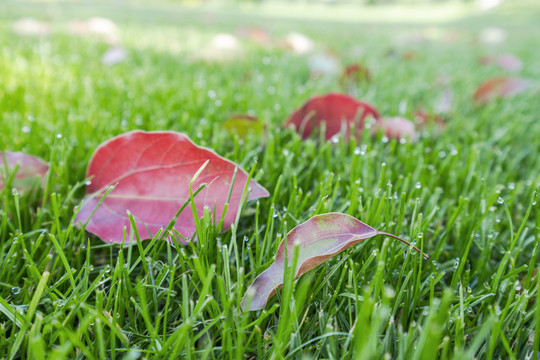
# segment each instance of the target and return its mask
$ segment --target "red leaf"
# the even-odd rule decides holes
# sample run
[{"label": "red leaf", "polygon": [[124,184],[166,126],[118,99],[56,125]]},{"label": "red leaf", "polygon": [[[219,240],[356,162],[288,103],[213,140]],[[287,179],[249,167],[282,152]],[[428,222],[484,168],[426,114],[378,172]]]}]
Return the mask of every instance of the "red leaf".
[{"label": "red leaf", "polygon": [[[202,215],[205,206],[215,210],[216,222],[220,219],[226,202],[236,164],[216,154],[211,150],[196,146],[186,135],[174,132],[153,132],[133,131],[114,138],[100,145],[91,158],[87,171],[87,177],[92,179],[76,219],[79,224],[89,221],[85,229],[107,242],[122,243],[124,227],[130,229],[130,223],[126,211],[130,211],[136,220],[137,230],[142,239],[150,238],[160,229],[164,229],[179,209],[189,198],[189,185],[192,178],[199,168],[209,159],[209,163],[192,185],[193,192],[204,183],[208,184],[195,198],[195,204],[198,214]],[[229,203],[229,207],[224,219],[224,228],[226,231],[235,220],[248,175],[244,170],[239,168]],[[191,237],[196,230],[192,213],[188,208],[180,213],[174,226],[177,231],[185,237]],[[253,180],[250,184],[251,190],[248,200],[269,196],[269,192]],[[116,186],[104,200],[92,216],[92,212],[106,191],[116,184]]]},{"label": "red leaf", "polygon": [[479,62],[483,64],[489,64],[498,66],[503,69],[513,71],[517,71],[521,70],[522,66],[522,61],[514,55],[510,54],[503,54],[496,56],[487,56],[480,58]]},{"label": "red leaf", "polygon": [[417,110],[413,113],[416,124],[420,127],[433,126],[436,133],[441,133],[444,129],[446,125],[446,122],[443,116],[425,111],[421,109]]},{"label": "red leaf", "polygon": [[8,171],[13,171],[17,165],[19,166],[13,180],[12,186],[21,191],[23,191],[31,189],[36,178],[44,178],[49,169],[49,165],[40,158],[38,157],[20,152],[12,152],[6,151],[0,154],[0,179],[0,189],[4,188],[3,176],[5,176],[5,169],[6,165],[4,162],[4,155],[7,162]]},{"label": "red leaf", "polygon": [[365,117],[371,116],[376,119],[379,117],[377,110],[369,104],[359,101],[347,95],[335,93],[331,93],[323,96],[317,96],[310,99],[300,108],[293,113],[285,124],[285,126],[294,125],[295,129],[301,134],[304,139],[308,138],[315,129],[319,129],[322,123],[326,123],[326,131],[325,135],[327,140],[341,131],[342,125],[345,125],[347,135],[350,131],[350,127],[354,124],[355,119],[359,119],[358,128],[363,129]]},{"label": "red leaf", "polygon": [[[295,271],[295,278],[318,266],[339,253],[362,241],[377,235],[383,235],[393,237],[411,246],[409,243],[393,235],[378,231],[347,214],[337,213],[328,213],[315,216],[291,230],[287,235],[287,259],[289,267],[293,260],[295,244],[298,244],[298,256]],[[285,267],[285,247],[283,242],[278,249],[276,259],[273,264],[259,275],[248,288],[242,303],[242,309],[251,311],[264,308],[268,300],[283,283]],[[429,258],[418,249],[413,247],[426,258]]]},{"label": "red leaf", "polygon": [[498,77],[487,81],[480,85],[473,96],[475,102],[480,105],[488,103],[488,102],[497,98],[509,97],[521,93],[530,87],[531,83],[529,80],[515,77]]},{"label": "red leaf", "polygon": [[374,134],[378,131],[383,131],[386,137],[393,139],[409,138],[411,140],[416,140],[417,136],[415,129],[414,123],[403,117],[398,116],[396,117],[383,118],[376,122],[374,126],[372,131]]},{"label": "red leaf", "polygon": [[357,86],[363,82],[369,82],[371,79],[371,75],[368,69],[363,66],[359,64],[352,64],[347,66],[340,78],[340,82],[343,87],[348,90]]}]

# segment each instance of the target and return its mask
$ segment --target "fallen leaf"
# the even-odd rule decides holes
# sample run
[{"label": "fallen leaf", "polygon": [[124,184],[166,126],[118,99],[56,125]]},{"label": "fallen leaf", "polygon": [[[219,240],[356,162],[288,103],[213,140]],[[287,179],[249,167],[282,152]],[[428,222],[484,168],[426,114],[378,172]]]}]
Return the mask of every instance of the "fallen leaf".
[{"label": "fallen leaf", "polygon": [[421,127],[429,126],[433,126],[434,130],[438,134],[442,133],[446,125],[446,122],[443,116],[429,112],[419,109],[421,110],[416,110],[413,114],[416,124]]},{"label": "fallen leaf", "polygon": [[95,36],[104,41],[110,44],[114,45],[119,43],[120,39],[119,31],[116,25],[110,20],[106,18],[98,17],[94,17],[84,21],[78,20],[70,22],[69,26],[69,30],[74,34],[81,36]]},{"label": "fallen leaf", "polygon": [[32,18],[21,18],[14,22],[12,29],[16,34],[24,36],[45,36],[50,35],[51,31],[51,27],[50,23],[42,21]]},{"label": "fallen leaf", "polygon": [[514,55],[510,54],[503,54],[496,56],[485,56],[480,58],[479,61],[482,64],[488,64],[495,65],[506,70],[513,71],[518,71],[522,69],[522,62],[519,58]]},{"label": "fallen leaf", "polygon": [[407,138],[413,141],[417,140],[417,135],[415,129],[414,123],[404,117],[396,116],[397,117],[380,118],[374,125],[372,129],[372,133],[375,134],[379,131],[382,131],[386,137],[392,139],[396,139]]},{"label": "fallen leaf", "polygon": [[331,54],[324,52],[320,52],[310,55],[307,60],[308,64],[311,71],[312,76],[330,75],[334,75],[338,74],[341,70],[341,66],[340,62],[337,57]]},{"label": "fallen leaf", "polygon": [[245,137],[251,132],[257,134],[261,134],[263,130],[263,125],[258,118],[250,115],[242,114],[234,114],[229,117],[223,124],[224,128],[230,133],[234,133],[239,135],[241,137]]},{"label": "fallen leaf", "polygon": [[240,37],[248,39],[257,44],[263,46],[268,46],[271,42],[271,38],[268,32],[264,29],[259,27],[254,27],[244,26],[237,29],[237,33]]},{"label": "fallen leaf", "polygon": [[433,107],[434,111],[439,114],[446,114],[450,113],[452,109],[453,93],[452,89],[448,87],[445,87],[442,91],[442,93],[435,99]]},{"label": "fallen leaf", "polygon": [[343,125],[346,129],[346,135],[350,133],[350,128],[357,120],[359,130],[363,129],[365,119],[370,116],[376,119],[379,117],[377,110],[369,104],[357,100],[347,95],[336,93],[331,93],[326,95],[313,97],[306,102],[302,107],[294,111],[285,124],[286,127],[293,125],[298,133],[305,139],[309,137],[315,129],[320,129],[322,123],[326,123],[326,131],[325,136],[327,141],[333,136],[340,133]]},{"label": "fallen leaf", "polygon": [[505,29],[498,27],[487,27],[482,29],[479,35],[479,40],[481,43],[492,44],[499,44],[504,42],[508,38],[507,32]]},{"label": "fallen leaf", "polygon": [[473,96],[474,101],[478,104],[481,105],[485,104],[497,98],[503,98],[512,96],[520,93],[528,89],[531,85],[531,81],[522,78],[514,77],[498,77],[489,80],[481,84],[475,92]]},{"label": "fallen leaf", "polygon": [[340,82],[343,87],[348,90],[355,87],[364,82],[369,82],[371,79],[371,75],[368,69],[360,64],[352,64],[347,66],[341,75]]},{"label": "fallen leaf", "polygon": [[[20,152],[13,152],[5,151],[0,153],[0,189],[4,188],[4,178],[6,174],[5,170],[7,165],[9,175],[18,166],[17,170],[13,179],[12,186],[20,191],[24,191],[31,190],[35,184],[36,180],[39,181],[43,180],[49,169],[49,165],[45,161],[38,157]],[[6,161],[4,163],[4,156]]]},{"label": "fallen leaf", "polygon": [[[228,195],[236,164],[218,155],[211,150],[197,146],[184,134],[169,131],[155,132],[133,131],[121,135],[107,141],[99,146],[93,155],[88,166],[87,175],[91,180],[87,187],[87,192],[76,218],[76,223],[80,226],[88,221],[85,229],[101,238],[105,242],[122,243],[124,228],[127,228],[126,242],[130,234],[130,223],[127,211],[132,213],[136,221],[137,230],[142,239],[152,238],[160,229],[165,229],[180,207],[189,199],[190,183],[194,175],[206,161],[210,161],[192,185],[193,192],[204,183],[206,187],[195,197],[195,206],[200,217],[206,207],[215,212],[216,222],[220,220]],[[235,219],[240,205],[242,193],[249,175],[239,167],[224,219],[224,230],[228,230]],[[174,228],[185,238],[193,236],[195,230],[195,223],[192,212],[187,208],[178,215]],[[269,195],[268,191],[252,179],[248,201]],[[93,215],[91,215],[105,193],[111,186],[115,187],[105,198]]]},{"label": "fallen leaf", "polygon": [[290,50],[295,53],[300,54],[305,54],[313,51],[315,46],[314,41],[310,38],[300,33],[293,32],[288,34],[282,42],[282,46]]},{"label": "fallen leaf", "polygon": [[127,55],[127,50],[122,47],[118,47],[116,46],[108,49],[103,56],[102,59],[103,64],[107,65],[108,66],[112,66],[118,64],[122,62],[126,59]]},{"label": "fallen leaf", "polygon": [[486,11],[493,9],[501,5],[503,1],[504,0],[478,0],[478,4],[481,10]]},{"label": "fallen leaf", "polygon": [[243,50],[239,41],[233,34],[221,33],[213,37],[208,45],[202,48],[195,56],[195,58],[207,61],[230,61],[238,59],[244,55]]},{"label": "fallen leaf", "polygon": [[[286,236],[287,250],[287,259],[289,266],[292,262],[296,244],[298,247],[298,256],[294,274],[295,278],[307,272],[325,262],[337,254],[366,239],[379,235],[389,236],[399,240],[410,246],[427,258],[421,251],[404,240],[390,234],[380,232],[349,215],[340,213],[328,213],[315,216],[291,230]],[[278,249],[276,258],[272,265],[261,273],[248,288],[241,304],[243,310],[253,311],[264,308],[269,299],[283,284],[285,268],[285,240]]]}]

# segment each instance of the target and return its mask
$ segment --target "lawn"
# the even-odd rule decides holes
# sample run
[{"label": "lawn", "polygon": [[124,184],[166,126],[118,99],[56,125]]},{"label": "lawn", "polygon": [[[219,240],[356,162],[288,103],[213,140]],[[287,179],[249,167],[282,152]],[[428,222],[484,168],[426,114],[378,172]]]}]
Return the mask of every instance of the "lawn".
[{"label": "lawn", "polygon": [[[305,5],[238,5],[210,4],[207,9],[194,4],[125,2],[101,3],[3,2],[0,18],[0,151],[22,151],[42,158],[51,165],[43,188],[28,193],[5,188],[0,193],[0,359],[180,359],[278,359],[282,358],[367,359],[536,359],[540,358],[539,254],[540,218],[536,191],[540,184],[540,46],[540,6],[530,3],[507,4],[483,14],[471,4],[406,8],[392,7],[361,8],[318,4],[306,17]],[[76,226],[74,211],[85,195],[86,169],[96,147],[108,139],[134,129],[177,131],[239,165],[271,193],[269,197],[247,203],[230,231],[219,231],[207,215],[197,228],[197,240],[185,245],[164,241],[143,241],[129,248],[109,244]],[[453,94],[444,129],[432,125],[417,129],[418,139],[398,140],[366,131],[356,137],[325,142],[313,137],[306,140],[284,125],[290,114],[312,96],[345,91],[337,73],[315,76],[309,66],[312,55],[295,53],[279,45],[290,32],[303,33],[315,41],[313,53],[329,52],[343,64],[360,63],[371,72],[371,80],[348,89],[351,96],[374,105],[382,115],[413,118],[416,108],[433,109],[445,88]],[[261,311],[241,311],[241,301],[248,286],[274,259],[279,245],[291,229],[320,213],[344,212],[379,230],[402,237],[430,254],[429,261],[390,237],[376,236],[344,251],[293,282],[291,277]],[[103,16],[115,22],[127,58],[114,66],[104,65],[102,57],[110,45],[98,37],[70,34],[69,21]],[[528,91],[479,106],[471,98],[477,87],[487,79],[511,74],[533,81]],[[231,114],[256,115],[264,124],[264,134],[231,135],[223,124]],[[11,30],[16,19],[29,16],[53,23],[49,36],[21,36]],[[520,57],[524,67],[516,72],[478,63],[479,57],[507,53]],[[241,51],[223,55],[208,45],[219,32],[237,36]],[[502,27],[508,38],[496,44],[478,40],[485,27]],[[241,35],[254,26],[265,30],[271,40],[263,45]]]}]

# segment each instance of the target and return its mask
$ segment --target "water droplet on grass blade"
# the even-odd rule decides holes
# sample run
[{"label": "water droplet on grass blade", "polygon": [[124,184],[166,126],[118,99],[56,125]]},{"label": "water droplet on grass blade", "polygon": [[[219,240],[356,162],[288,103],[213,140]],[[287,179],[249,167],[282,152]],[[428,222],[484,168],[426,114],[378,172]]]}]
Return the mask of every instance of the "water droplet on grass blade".
[{"label": "water droplet on grass blade", "polygon": [[21,288],[17,287],[12,287],[11,290],[11,294],[14,296],[16,296],[20,294],[21,290]]}]

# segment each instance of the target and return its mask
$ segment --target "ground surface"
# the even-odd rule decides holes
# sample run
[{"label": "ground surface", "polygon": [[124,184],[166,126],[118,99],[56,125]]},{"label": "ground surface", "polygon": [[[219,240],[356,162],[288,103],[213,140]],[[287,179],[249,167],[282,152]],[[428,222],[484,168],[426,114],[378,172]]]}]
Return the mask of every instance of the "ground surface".
[{"label": "ground surface", "polygon": [[[394,359],[537,358],[540,347],[540,306],[538,300],[537,254],[540,219],[535,192],[540,182],[540,105],[538,88],[482,107],[475,106],[470,98],[478,84],[491,77],[509,73],[494,66],[478,66],[479,56],[512,52],[524,61],[520,76],[540,81],[539,8],[508,6],[484,16],[469,7],[455,8],[446,19],[438,9],[416,17],[393,11],[378,24],[371,15],[385,13],[380,8],[366,12],[318,7],[311,19],[300,19],[298,8],[271,7],[268,19],[252,6],[239,12],[215,6],[209,10],[172,4],[149,7],[141,3],[105,5],[7,2],[0,16],[0,149],[22,151],[40,156],[51,163],[53,174],[43,195],[16,196],[8,189],[2,193],[0,248],[0,358],[284,358],[390,358]],[[250,170],[257,161],[256,179],[273,194],[247,206],[236,230],[214,236],[212,228],[204,224],[209,246],[192,245],[179,250],[162,242],[123,250],[106,244],[73,226],[73,209],[84,196],[85,170],[94,148],[106,139],[132,129],[179,131]],[[454,96],[446,128],[437,136],[435,129],[426,129],[415,144],[365,136],[361,143],[318,144],[315,140],[304,141],[282,125],[290,113],[311,96],[341,89],[337,76],[312,77],[305,57],[274,47],[241,40],[244,56],[229,62],[196,61],[200,48],[219,32],[236,33],[241,26],[261,26],[276,40],[295,30],[314,38],[318,50],[330,50],[346,64],[358,61],[359,46],[364,51],[360,61],[372,71],[373,81],[354,89],[352,95],[375,105],[382,114],[408,116],[421,105],[429,109],[441,93],[436,79],[446,78]],[[414,242],[432,256],[425,262],[400,243],[380,237],[361,243],[300,278],[294,291],[279,292],[262,312],[242,313],[238,305],[248,284],[270,263],[284,233],[315,214],[333,211],[346,212],[382,231],[391,232]],[[69,35],[67,22],[99,15],[115,20],[128,55],[124,62],[110,67],[100,62],[109,45],[99,39]],[[220,124],[232,113],[252,113],[266,122],[266,139],[253,136],[243,140],[227,134]],[[10,26],[23,15],[53,22],[53,34],[44,38],[16,36]],[[478,34],[487,26],[502,26],[509,34],[505,42],[495,45],[478,42]],[[418,40],[417,33],[428,34],[428,40]]]}]

